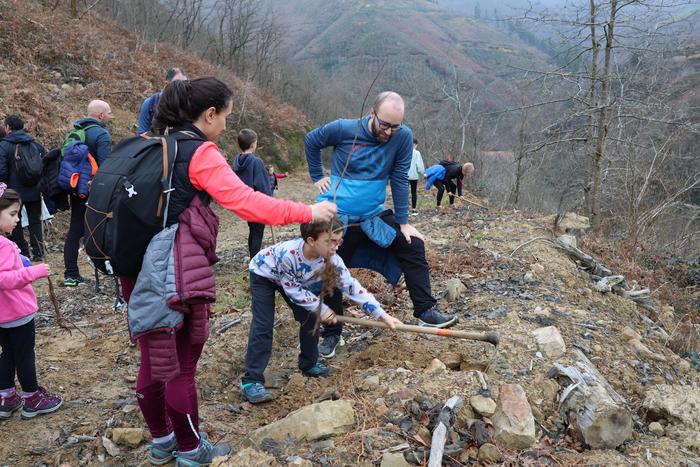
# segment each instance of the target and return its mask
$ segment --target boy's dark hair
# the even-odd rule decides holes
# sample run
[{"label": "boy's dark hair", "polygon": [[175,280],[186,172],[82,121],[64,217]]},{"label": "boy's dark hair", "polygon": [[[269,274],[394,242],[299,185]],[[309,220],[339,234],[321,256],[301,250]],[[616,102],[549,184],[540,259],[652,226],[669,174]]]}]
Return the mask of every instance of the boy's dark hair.
[{"label": "boy's dark hair", "polygon": [[316,240],[322,233],[330,231],[334,232],[342,231],[343,227],[342,221],[336,216],[330,221],[324,222],[320,221],[301,224],[300,231],[302,238],[305,240],[310,237]]},{"label": "boy's dark hair", "polygon": [[192,80],[180,80],[171,82],[163,91],[160,98],[156,115],[153,120],[152,129],[157,130],[163,130],[168,127],[174,127],[196,121],[203,112],[213,106],[217,112],[221,112],[231,103],[233,92],[225,83],[214,77],[203,77]]},{"label": "boy's dark hair", "polygon": [[0,196],[0,211],[1,211],[11,206],[16,203],[21,203],[21,199],[19,195],[16,191],[12,189],[6,188],[2,196]]},{"label": "boy's dark hair", "polygon": [[242,129],[238,135],[237,141],[239,146],[242,151],[248,150],[257,140],[257,134],[251,129]]},{"label": "boy's dark hair", "polygon": [[414,135],[413,140],[413,144],[415,145],[419,144],[419,141]]},{"label": "boy's dark hair", "polygon": [[19,115],[9,115],[5,117],[4,122],[10,129],[12,131],[22,130],[24,127],[24,122]]},{"label": "boy's dark hair", "polygon": [[165,79],[168,83],[171,82],[174,77],[178,74],[186,75],[183,69],[181,68],[174,67],[169,69],[168,69],[165,76]]}]

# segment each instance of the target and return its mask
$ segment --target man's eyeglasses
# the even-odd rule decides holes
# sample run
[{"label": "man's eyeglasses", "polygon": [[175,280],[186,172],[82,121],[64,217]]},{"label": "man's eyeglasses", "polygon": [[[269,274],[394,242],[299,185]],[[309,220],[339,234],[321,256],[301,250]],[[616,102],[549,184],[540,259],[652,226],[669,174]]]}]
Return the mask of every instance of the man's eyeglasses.
[{"label": "man's eyeglasses", "polygon": [[397,124],[391,124],[380,119],[375,110],[374,114],[374,118],[375,118],[380,129],[385,130],[392,130],[392,132],[397,130],[401,125],[401,123]]}]

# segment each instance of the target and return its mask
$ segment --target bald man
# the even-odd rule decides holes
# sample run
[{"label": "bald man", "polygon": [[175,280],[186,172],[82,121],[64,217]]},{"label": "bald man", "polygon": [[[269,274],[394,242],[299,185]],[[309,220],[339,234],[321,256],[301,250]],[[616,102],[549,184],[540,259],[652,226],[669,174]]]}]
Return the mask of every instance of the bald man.
[{"label": "bald man", "polygon": [[[87,107],[87,117],[74,122],[74,129],[69,135],[82,128],[85,134],[84,142],[88,147],[90,153],[95,159],[99,166],[111,153],[112,147],[110,134],[106,127],[113,117],[111,109],[107,102],[100,100],[92,100]],[[70,194],[69,198],[71,209],[70,223],[64,246],[64,285],[68,287],[75,287],[88,281],[80,275],[78,264],[78,254],[80,239],[84,234],[84,219],[86,207],[86,200]]]},{"label": "bald man", "polygon": [[[428,267],[425,257],[424,238],[408,221],[408,174],[413,152],[413,137],[410,128],[402,124],[405,110],[404,100],[396,92],[383,92],[377,96],[368,115],[358,120],[342,119],[328,123],[308,133],[304,141],[310,176],[320,193],[318,199],[336,201],[338,213],[348,227],[338,252],[348,267],[367,267],[382,274],[395,286],[403,272],[414,309],[414,315],[423,326],[446,327],[455,323],[456,319],[440,312],[432,295]],[[320,354],[328,358],[334,355],[336,346],[341,342],[341,324],[324,326],[323,340],[319,347]],[[325,175],[321,157],[321,149],[332,146],[330,178]],[[391,186],[394,211],[384,209],[387,183]]]}]

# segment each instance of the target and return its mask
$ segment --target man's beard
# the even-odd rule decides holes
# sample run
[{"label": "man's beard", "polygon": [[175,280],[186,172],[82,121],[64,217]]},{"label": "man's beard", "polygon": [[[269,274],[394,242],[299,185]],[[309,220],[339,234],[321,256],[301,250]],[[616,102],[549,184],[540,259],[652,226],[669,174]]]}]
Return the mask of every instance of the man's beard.
[{"label": "man's beard", "polygon": [[372,132],[376,139],[377,139],[381,142],[386,142],[393,136],[393,132],[389,135],[387,136],[385,132],[380,131],[376,123],[376,119],[372,117],[372,123],[371,128]]}]

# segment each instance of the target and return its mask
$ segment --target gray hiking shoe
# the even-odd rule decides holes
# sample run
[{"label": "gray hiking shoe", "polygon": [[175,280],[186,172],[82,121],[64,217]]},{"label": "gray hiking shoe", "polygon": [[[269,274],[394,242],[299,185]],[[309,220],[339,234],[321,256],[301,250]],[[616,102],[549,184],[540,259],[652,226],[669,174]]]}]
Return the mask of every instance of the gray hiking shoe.
[{"label": "gray hiking shoe", "polygon": [[457,318],[453,316],[450,316],[440,312],[436,307],[434,307],[422,312],[418,317],[420,326],[443,328],[449,327],[453,325],[457,322]]},{"label": "gray hiking shoe", "polygon": [[207,466],[211,464],[214,458],[229,455],[231,452],[231,448],[229,444],[225,443],[215,446],[211,444],[205,439],[201,439],[200,444],[196,451],[190,454],[176,453],[176,467],[194,467]]},{"label": "gray hiking shoe", "polygon": [[[163,443],[152,443],[147,448],[149,452],[148,456],[149,460],[152,465],[164,465],[175,459],[177,450],[176,439],[173,437],[169,442]],[[200,438],[204,440],[208,440],[208,435],[204,432],[199,432]]]},{"label": "gray hiking shoe", "polygon": [[340,335],[330,335],[324,338],[318,346],[319,354],[322,358],[332,358],[335,354],[336,347],[345,345],[344,341]]}]

